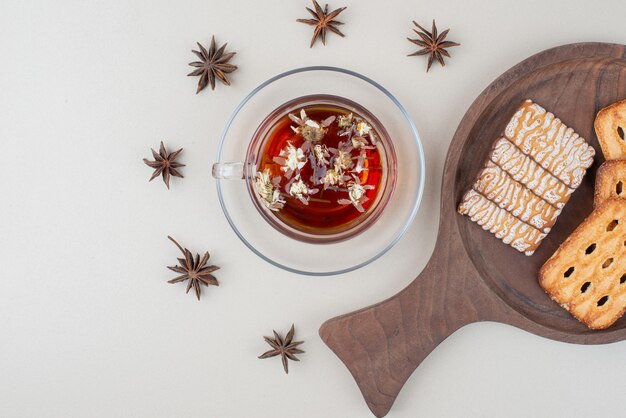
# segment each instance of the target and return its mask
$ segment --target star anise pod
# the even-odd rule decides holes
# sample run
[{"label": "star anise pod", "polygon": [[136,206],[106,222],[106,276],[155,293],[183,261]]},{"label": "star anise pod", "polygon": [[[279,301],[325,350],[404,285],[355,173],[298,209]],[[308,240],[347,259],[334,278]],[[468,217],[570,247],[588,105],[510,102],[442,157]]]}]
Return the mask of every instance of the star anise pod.
[{"label": "star anise pod", "polygon": [[304,353],[304,351],[296,347],[305,341],[293,341],[294,332],[295,332],[293,323],[290,329],[284,339],[275,331],[273,331],[274,339],[266,336],[262,338],[273,348],[257,358],[262,359],[281,355],[284,370],[288,375],[288,359],[295,361],[299,361],[299,359],[294,355]]},{"label": "star anise pod", "polygon": [[420,30],[412,29],[421,39],[416,39],[406,38],[411,42],[423,48],[407,56],[416,56],[429,54],[427,69],[428,72],[435,58],[443,67],[445,66],[444,57],[451,57],[446,49],[447,48],[461,45],[458,43],[449,41],[445,41],[450,29],[447,29],[439,34],[438,33],[434,18],[432,24],[432,29],[430,32],[422,27],[417,22],[413,21],[413,24]]},{"label": "star anise pod", "polygon": [[198,68],[187,75],[190,76],[200,76],[197,88],[196,94],[203,90],[210,83],[211,89],[214,90],[216,78],[217,78],[227,85],[231,84],[226,74],[231,73],[239,67],[228,63],[237,52],[224,53],[227,43],[217,49],[214,35],[211,41],[210,47],[208,51],[199,43],[196,43],[201,51],[191,50],[201,61],[190,62],[189,65]]},{"label": "star anise pod", "polygon": [[167,237],[180,249],[183,254],[184,258],[178,258],[179,265],[175,266],[168,266],[169,269],[182,275],[168,281],[168,283],[176,283],[189,281],[187,286],[186,293],[193,287],[198,300],[200,300],[201,292],[201,284],[208,287],[209,285],[220,286],[217,280],[211,273],[219,269],[219,267],[212,265],[208,266],[206,265],[210,257],[209,252],[205,252],[201,259],[198,253],[194,258],[192,254],[187,248],[183,248],[179,243],[170,236]]},{"label": "star anise pod", "polygon": [[341,22],[334,20],[346,7],[339,8],[329,13],[328,10],[328,3],[323,10],[316,0],[313,0],[315,11],[306,6],[306,9],[313,17],[313,19],[297,19],[297,22],[315,26],[314,33],[310,45],[312,47],[320,35],[322,42],[325,46],[326,31],[329,30],[342,37],[346,36],[335,26],[344,24]]},{"label": "star anise pod", "polygon": [[155,169],[149,181],[151,181],[160,175],[162,175],[163,180],[169,190],[170,177],[174,176],[182,178],[185,177],[176,169],[186,165],[175,162],[175,160],[183,149],[182,148],[171,153],[167,152],[167,151],[162,140],[158,154],[154,149],[151,149],[154,158],[154,162],[144,158],[143,160],[145,164]]}]

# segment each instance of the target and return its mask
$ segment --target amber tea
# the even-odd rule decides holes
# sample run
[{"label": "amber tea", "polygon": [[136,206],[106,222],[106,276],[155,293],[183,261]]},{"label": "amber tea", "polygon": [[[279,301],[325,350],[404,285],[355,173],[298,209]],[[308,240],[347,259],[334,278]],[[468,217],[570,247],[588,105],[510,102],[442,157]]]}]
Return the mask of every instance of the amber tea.
[{"label": "amber tea", "polygon": [[[289,227],[312,235],[328,235],[342,233],[378,215],[377,206],[386,190],[388,195],[393,186],[394,174],[389,168],[388,153],[393,152],[384,130],[375,118],[355,103],[339,97],[335,100],[317,100],[313,97],[300,107],[272,118],[273,125],[266,129],[256,159],[252,191],[267,213]],[[349,104],[344,106],[336,102]]]}]

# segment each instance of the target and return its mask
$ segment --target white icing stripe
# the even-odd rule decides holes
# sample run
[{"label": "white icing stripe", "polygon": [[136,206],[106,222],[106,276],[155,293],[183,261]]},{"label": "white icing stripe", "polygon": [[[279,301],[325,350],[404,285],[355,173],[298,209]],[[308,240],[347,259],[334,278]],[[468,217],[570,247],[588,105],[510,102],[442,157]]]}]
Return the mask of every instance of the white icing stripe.
[{"label": "white icing stripe", "polygon": [[550,231],[561,211],[555,208],[533,193],[523,185],[513,179],[490,160],[479,174],[477,179],[473,186],[475,190],[491,201],[495,203],[501,208],[506,210],[514,216],[528,224],[546,233]]},{"label": "white icing stripe", "polygon": [[523,252],[527,255],[532,255],[546,234],[521,221],[480,194],[472,189],[465,194],[461,203],[458,209],[459,213],[469,216],[471,220],[479,225],[485,230],[489,231],[504,242],[519,251]]},{"label": "white icing stripe", "polygon": [[500,138],[495,144],[490,156],[491,161],[497,165],[503,170],[508,173],[511,178],[527,187],[535,194],[557,208],[562,208],[568,200],[574,189],[568,187],[540,166],[531,158],[526,155],[512,143],[504,138]]},{"label": "white icing stripe", "polygon": [[577,188],[580,184],[586,172],[593,162],[595,151],[586,141],[552,114],[537,104],[527,100],[515,113],[505,129],[505,136],[513,142],[524,153],[532,157],[536,162],[570,187]]}]

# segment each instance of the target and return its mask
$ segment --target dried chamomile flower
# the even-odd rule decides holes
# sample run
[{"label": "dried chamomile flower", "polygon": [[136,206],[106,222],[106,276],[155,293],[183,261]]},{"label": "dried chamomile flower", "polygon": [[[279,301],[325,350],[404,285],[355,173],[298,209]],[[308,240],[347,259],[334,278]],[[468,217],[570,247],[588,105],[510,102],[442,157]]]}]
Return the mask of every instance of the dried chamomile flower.
[{"label": "dried chamomile flower", "polygon": [[353,123],[353,114],[351,113],[348,115],[340,115],[338,119],[338,126],[343,129],[345,129],[351,127]]},{"label": "dried chamomile flower", "polygon": [[273,161],[280,165],[282,170],[285,174],[286,178],[291,178],[294,173],[298,173],[306,164],[307,159],[302,149],[301,148],[297,148],[290,142],[288,142],[287,146],[281,150],[278,157],[274,157]]},{"label": "dried chamomile flower", "polygon": [[328,147],[325,145],[316,144],[313,148],[313,151],[316,165],[319,167],[327,167],[330,163],[328,159],[330,158],[330,153]]},{"label": "dried chamomile flower", "polygon": [[[325,132],[316,122],[312,122],[311,124],[307,124],[300,132],[300,133],[305,140],[312,143],[316,143],[320,141],[323,137]],[[310,126],[314,124],[318,126]]]},{"label": "dried chamomile flower", "polygon": [[360,179],[356,176],[352,175],[354,180],[348,183],[348,193],[349,199],[342,199],[338,200],[338,204],[351,204],[360,212],[364,212],[363,203],[367,202],[370,199],[365,195],[367,190],[374,189],[374,186],[368,185],[364,186],[360,184]]},{"label": "dried chamomile flower", "polygon": [[307,142],[314,143],[321,141],[327,131],[327,127],[334,122],[336,116],[330,116],[320,123],[309,118],[306,114],[305,110],[301,108],[300,117],[290,114],[287,116],[298,125],[295,127],[291,127],[294,132],[301,135]]},{"label": "dried chamomile flower", "polygon": [[261,198],[261,202],[269,209],[273,211],[278,211],[284,207],[285,201],[281,196],[278,188],[277,187],[280,181],[280,177],[276,177],[271,180],[269,169],[266,169],[262,172],[257,172],[255,178],[255,182],[254,184],[258,194]]},{"label": "dried chamomile flower", "polygon": [[353,165],[352,156],[350,152],[342,149],[339,149],[334,159],[334,168],[336,172],[342,173],[345,171],[350,169]]},{"label": "dried chamomile flower", "polygon": [[376,138],[372,126],[360,117],[355,117],[352,113],[348,115],[343,115],[339,117],[338,124],[342,130],[337,133],[341,136],[348,136],[352,141],[353,147],[358,149],[358,148],[369,145],[365,137],[369,137],[372,144],[376,144]]},{"label": "dried chamomile flower", "polygon": [[318,189],[309,189],[307,185],[301,180],[303,179],[298,178],[288,184],[288,193],[293,197],[297,198],[302,204],[308,205],[309,196],[318,192]]},{"label": "dried chamomile flower", "polygon": [[372,128],[371,126],[364,121],[358,121],[356,125],[356,131],[358,135],[362,137],[369,134],[371,132]]},{"label": "dried chamomile flower", "polygon": [[299,118],[293,114],[292,113],[288,114],[288,116],[293,122],[297,124],[296,128],[292,126],[291,128],[295,133],[299,133],[300,129],[306,125],[306,123],[309,119],[304,109],[301,109]]},{"label": "dried chamomile flower", "polygon": [[342,176],[333,169],[328,169],[330,170],[327,170],[324,176],[321,180],[324,190],[331,186],[334,186],[341,183],[342,181]]},{"label": "dried chamomile flower", "polygon": [[351,143],[353,148],[356,149],[360,149],[364,148],[368,146],[368,142],[364,137],[360,136],[352,136],[351,139]]}]

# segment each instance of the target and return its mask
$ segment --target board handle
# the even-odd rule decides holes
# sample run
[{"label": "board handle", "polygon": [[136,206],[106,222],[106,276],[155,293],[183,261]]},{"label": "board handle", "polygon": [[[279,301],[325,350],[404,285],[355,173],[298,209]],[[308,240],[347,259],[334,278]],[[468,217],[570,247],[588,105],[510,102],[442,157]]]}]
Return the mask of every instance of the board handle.
[{"label": "board handle", "polygon": [[448,280],[432,259],[422,273],[404,290],[387,300],[367,308],[326,321],[321,327],[319,332],[322,339],[348,368],[356,381],[370,409],[377,418],[387,414],[405,382],[422,361],[444,340],[462,326],[477,320],[471,309],[465,305],[461,287],[454,286],[455,281]]}]

